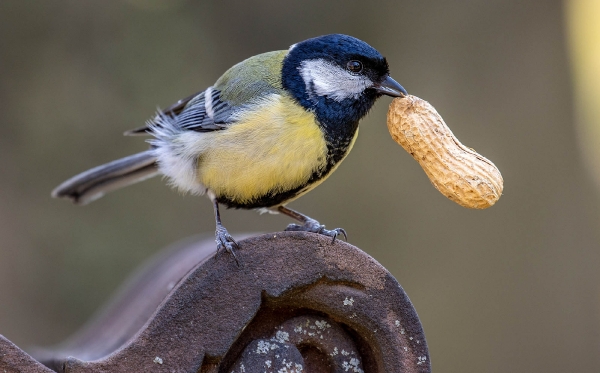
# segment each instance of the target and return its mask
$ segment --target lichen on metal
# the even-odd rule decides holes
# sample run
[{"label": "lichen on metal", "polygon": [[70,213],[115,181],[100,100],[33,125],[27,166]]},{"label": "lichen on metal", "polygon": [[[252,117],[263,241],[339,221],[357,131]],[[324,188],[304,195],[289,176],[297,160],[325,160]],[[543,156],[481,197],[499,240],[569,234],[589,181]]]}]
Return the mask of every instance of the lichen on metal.
[{"label": "lichen on metal", "polygon": [[[421,324],[409,299],[392,275],[371,257],[352,245],[305,232],[281,232],[246,239],[239,242],[241,248],[236,253],[241,265],[237,266],[228,254],[214,255],[214,242],[187,243],[164,254],[134,278],[111,306],[59,350],[50,350],[34,355],[44,364],[58,372],[130,372],[134,371],[214,373],[219,372],[303,372],[351,372],[355,373],[430,372],[430,360]],[[19,371],[16,366],[28,355],[13,345],[10,350],[2,349],[9,341],[0,338],[0,370]],[[29,356],[29,372],[51,372]]]}]

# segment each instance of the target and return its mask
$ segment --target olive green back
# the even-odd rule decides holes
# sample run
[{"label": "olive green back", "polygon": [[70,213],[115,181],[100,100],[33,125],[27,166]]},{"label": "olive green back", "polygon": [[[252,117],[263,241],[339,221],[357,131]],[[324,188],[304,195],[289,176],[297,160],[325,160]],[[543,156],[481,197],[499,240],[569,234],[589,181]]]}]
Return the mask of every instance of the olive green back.
[{"label": "olive green back", "polygon": [[221,91],[221,99],[233,106],[242,105],[273,93],[282,93],[281,72],[283,59],[287,54],[288,50],[281,50],[260,54],[247,59],[235,65],[225,72],[215,83],[214,88]]}]

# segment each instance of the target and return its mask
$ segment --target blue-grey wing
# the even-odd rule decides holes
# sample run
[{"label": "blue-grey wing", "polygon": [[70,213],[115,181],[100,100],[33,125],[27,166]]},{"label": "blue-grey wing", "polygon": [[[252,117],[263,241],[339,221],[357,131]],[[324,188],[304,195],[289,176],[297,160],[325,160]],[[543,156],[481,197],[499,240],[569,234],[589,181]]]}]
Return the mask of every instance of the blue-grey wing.
[{"label": "blue-grey wing", "polygon": [[231,106],[225,101],[221,99],[221,92],[210,86],[207,90],[197,93],[179,101],[165,109],[159,112],[155,118],[149,121],[147,125],[125,132],[125,134],[130,136],[137,135],[152,134],[151,126],[160,126],[160,121],[156,119],[165,115],[174,119],[177,126],[183,129],[199,132],[207,132],[225,129],[233,122],[230,119],[233,111]]}]

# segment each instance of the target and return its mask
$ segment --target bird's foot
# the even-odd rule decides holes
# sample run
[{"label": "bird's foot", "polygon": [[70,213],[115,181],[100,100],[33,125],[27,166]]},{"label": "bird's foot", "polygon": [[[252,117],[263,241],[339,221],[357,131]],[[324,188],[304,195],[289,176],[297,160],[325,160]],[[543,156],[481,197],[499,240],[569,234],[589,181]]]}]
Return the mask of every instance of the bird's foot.
[{"label": "bird's foot", "polygon": [[221,225],[217,225],[215,236],[216,240],[217,248],[217,253],[225,251],[229,252],[234,258],[239,268],[239,262],[235,253],[235,249],[239,249],[239,245],[237,243],[233,238],[228,232],[226,228]]},{"label": "bird's foot", "polygon": [[346,231],[342,228],[337,228],[330,230],[325,229],[325,226],[320,224],[319,222],[313,219],[308,219],[303,225],[295,224],[289,224],[285,230],[286,231],[302,231],[320,234],[325,236],[332,237],[332,244],[334,243],[339,235],[343,235],[347,242],[347,235]]}]

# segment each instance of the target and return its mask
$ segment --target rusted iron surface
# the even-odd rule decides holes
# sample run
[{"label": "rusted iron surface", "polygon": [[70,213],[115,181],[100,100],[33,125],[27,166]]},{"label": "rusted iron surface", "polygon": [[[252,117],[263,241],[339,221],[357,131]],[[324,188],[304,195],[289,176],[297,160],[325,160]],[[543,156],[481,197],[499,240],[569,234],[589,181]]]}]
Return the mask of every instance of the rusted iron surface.
[{"label": "rusted iron surface", "polygon": [[5,373],[52,373],[53,371],[44,366],[4,337],[0,334],[0,372]]},{"label": "rusted iron surface", "polygon": [[[240,242],[241,249],[236,252],[241,264],[239,268],[229,254],[213,256],[214,242],[192,245],[190,251],[200,253],[194,262],[200,263],[179,280],[168,279],[176,284],[172,290],[154,289],[163,292],[164,299],[150,316],[149,302],[139,302],[142,321],[121,334],[118,325],[125,326],[127,321],[118,317],[119,309],[130,310],[126,302],[115,305],[108,317],[101,318],[79,337],[81,343],[43,356],[44,362],[60,372],[133,372],[142,371],[165,372],[345,372],[430,372],[429,356],[422,328],[412,304],[396,280],[375,260],[355,247],[340,241],[332,245],[330,238],[302,232],[282,232],[250,238]],[[131,299],[158,285],[142,275],[151,284],[144,288],[144,280],[129,288]],[[111,331],[119,337],[94,338],[94,333],[102,334]],[[169,271],[165,265],[156,264],[150,272]],[[190,262],[189,256],[182,255],[183,260]]]},{"label": "rusted iron surface", "polygon": [[137,270],[103,309],[89,322],[74,335],[53,350],[45,350],[39,349],[33,352],[34,356],[53,369],[59,370],[63,364],[65,356],[72,356],[85,361],[96,360],[106,356],[119,348],[138,332],[150,318],[160,304],[182,278],[193,268],[215,253],[214,237],[212,235],[203,237],[193,237],[174,244],[153,257],[150,261]]}]

